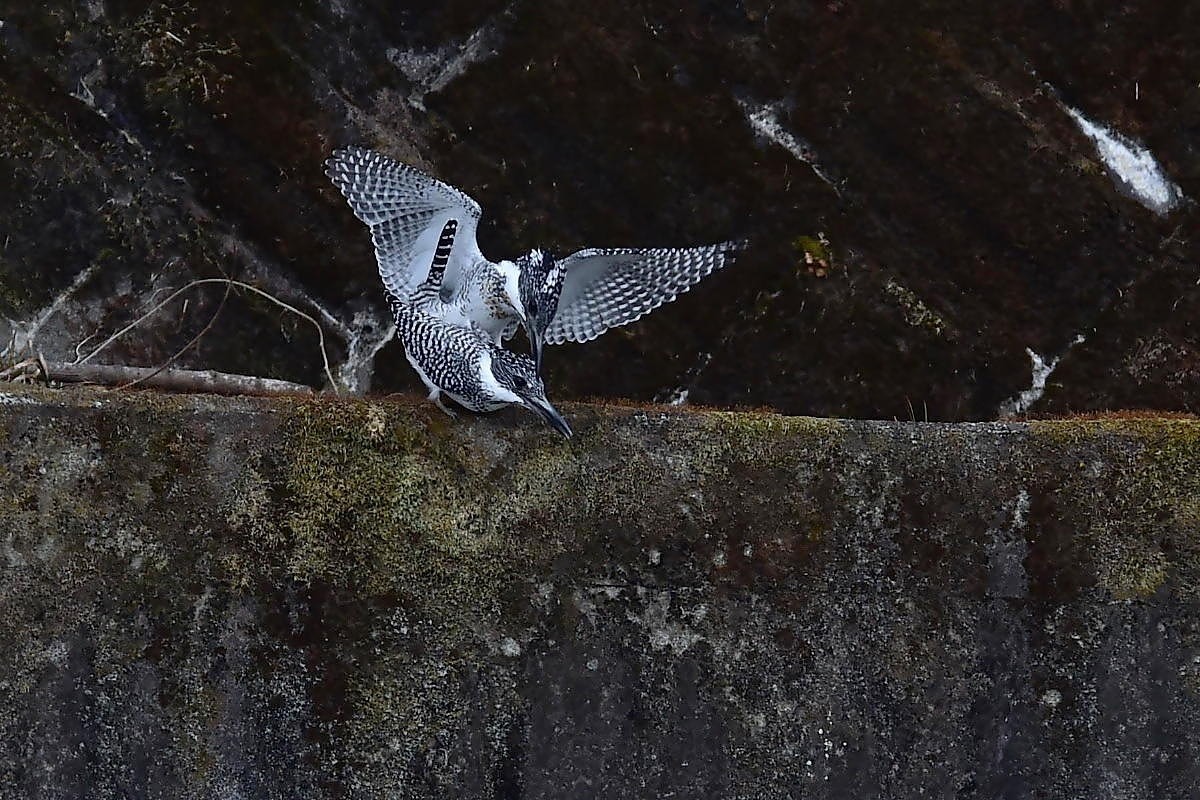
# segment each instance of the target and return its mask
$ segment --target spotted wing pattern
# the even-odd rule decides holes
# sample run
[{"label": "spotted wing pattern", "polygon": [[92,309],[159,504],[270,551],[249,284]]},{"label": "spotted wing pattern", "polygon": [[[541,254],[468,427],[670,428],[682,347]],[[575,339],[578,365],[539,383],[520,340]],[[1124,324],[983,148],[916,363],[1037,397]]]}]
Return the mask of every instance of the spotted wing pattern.
[{"label": "spotted wing pattern", "polygon": [[428,277],[448,223],[454,222],[452,238],[453,250],[447,255],[443,282],[447,291],[455,288],[465,267],[482,258],[476,240],[476,231],[481,212],[479,205],[465,194],[415,169],[375,152],[359,148],[347,148],[335,152],[326,163],[326,173],[343,194],[357,217],[370,228],[381,278],[387,292],[405,298]]},{"label": "spotted wing pattern", "polygon": [[731,262],[735,253],[744,248],[744,242],[726,242],[721,244],[691,248],[653,249],[587,249],[574,253],[555,265],[565,271],[557,311],[545,334],[545,342],[552,344],[590,341],[611,328],[631,323],[688,290],[703,278]]}]

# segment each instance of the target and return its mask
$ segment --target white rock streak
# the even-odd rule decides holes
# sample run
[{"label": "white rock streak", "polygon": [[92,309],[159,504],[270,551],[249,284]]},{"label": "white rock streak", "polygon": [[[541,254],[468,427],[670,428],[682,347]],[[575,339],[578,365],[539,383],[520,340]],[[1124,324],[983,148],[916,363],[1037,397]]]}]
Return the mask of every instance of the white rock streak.
[{"label": "white rock streak", "polygon": [[13,338],[10,347],[4,349],[6,353],[20,354],[33,349],[34,341],[47,322],[59,311],[72,295],[82,287],[96,272],[98,268],[97,264],[93,263],[78,273],[69,286],[53,299],[51,303],[42,309],[29,322],[12,321],[14,329]]},{"label": "white rock streak", "polygon": [[1088,120],[1079,110],[1063,105],[1064,110],[1094,144],[1101,159],[1110,171],[1112,178],[1120,190],[1158,215],[1164,216],[1176,208],[1184,198],[1181,189],[1168,178],[1150,151],[1126,136]]},{"label": "white rock streak", "polygon": [[381,326],[376,318],[368,312],[361,312],[354,315],[354,320],[340,331],[347,346],[347,355],[345,360],[338,368],[338,377],[351,393],[360,395],[370,388],[373,375],[374,361],[379,351],[392,340],[396,332],[396,326],[394,322]]},{"label": "white rock streak", "polygon": [[657,402],[661,402],[673,406],[682,406],[687,405],[690,392],[698,380],[700,374],[711,361],[713,357],[712,353],[702,353],[696,366],[692,368],[684,378],[684,383],[655,397]]},{"label": "white rock streak", "polygon": [[103,77],[104,73],[104,66],[102,61],[98,60],[94,68],[86,75],[80,78],[78,90],[68,94],[85,105],[108,123],[130,144],[142,152],[146,151],[145,146],[127,129],[121,126],[111,113],[99,103],[89,82]]},{"label": "white rock streak", "polygon": [[1085,336],[1077,335],[1062,354],[1047,361],[1040,355],[1029,348],[1025,349],[1032,362],[1032,382],[1030,388],[1024,390],[1014,397],[1002,403],[999,408],[999,414],[1001,418],[1025,413],[1044,395],[1047,380],[1067,353],[1076,345],[1085,341]]},{"label": "white rock streak", "polygon": [[682,387],[673,391],[666,400],[666,405],[677,406],[683,406],[687,404],[690,390]]},{"label": "white rock streak", "polygon": [[387,53],[389,61],[414,83],[414,90],[408,99],[411,106],[424,111],[424,98],[427,94],[439,92],[473,65],[494,55],[498,44],[499,36],[495,25],[490,23],[478,28],[462,45],[447,45],[432,51],[401,50],[397,48],[389,49]]},{"label": "white rock streak", "polygon": [[739,102],[746,114],[749,125],[756,133],[784,149],[795,158],[810,167],[819,178],[837,191],[837,186],[824,171],[812,146],[789,131],[779,122],[777,108],[772,105],[756,106],[744,101]]}]

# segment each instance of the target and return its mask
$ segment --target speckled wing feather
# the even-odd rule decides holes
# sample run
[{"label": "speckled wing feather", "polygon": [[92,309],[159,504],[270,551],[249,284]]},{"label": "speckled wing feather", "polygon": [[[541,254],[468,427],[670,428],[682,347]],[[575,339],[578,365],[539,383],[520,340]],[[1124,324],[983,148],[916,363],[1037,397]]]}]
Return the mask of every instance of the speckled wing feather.
[{"label": "speckled wing feather", "polygon": [[390,159],[378,153],[360,148],[347,148],[335,152],[326,163],[326,173],[343,194],[357,217],[370,227],[381,278],[387,292],[405,298],[428,277],[444,226],[451,220],[456,221],[457,230],[442,280],[446,291],[453,291],[466,265],[482,259],[476,240],[476,231],[481,212],[479,205],[465,194],[413,168]]},{"label": "speckled wing feather", "polygon": [[708,275],[731,262],[734,254],[745,246],[743,242],[727,242],[722,244],[690,248],[654,249],[589,249],[580,251],[553,265],[565,271],[557,312],[545,335],[545,342],[556,344],[568,341],[585,342],[597,337],[610,328],[631,323],[658,307],[673,300]]}]

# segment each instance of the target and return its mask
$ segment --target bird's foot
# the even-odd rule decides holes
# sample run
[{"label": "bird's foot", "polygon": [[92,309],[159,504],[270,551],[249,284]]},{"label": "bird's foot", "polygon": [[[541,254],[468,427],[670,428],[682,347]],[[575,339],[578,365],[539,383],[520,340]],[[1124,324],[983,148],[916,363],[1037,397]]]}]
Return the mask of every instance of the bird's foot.
[{"label": "bird's foot", "polygon": [[429,399],[440,409],[451,418],[456,420],[458,415],[445,404],[442,400],[439,392],[433,392],[429,395]]}]

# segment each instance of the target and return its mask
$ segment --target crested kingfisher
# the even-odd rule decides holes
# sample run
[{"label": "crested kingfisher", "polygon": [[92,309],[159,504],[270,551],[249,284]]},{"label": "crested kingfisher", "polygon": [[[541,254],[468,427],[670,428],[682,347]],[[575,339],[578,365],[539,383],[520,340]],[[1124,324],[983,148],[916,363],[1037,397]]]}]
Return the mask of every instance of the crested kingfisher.
[{"label": "crested kingfisher", "polygon": [[690,248],[584,249],[558,260],[537,248],[515,260],[493,262],[482,256],[475,237],[482,208],[468,195],[409,166],[367,149],[347,148],[336,151],[326,163],[326,173],[344,195],[356,216],[370,228],[382,281],[390,296],[403,300],[422,286],[434,286],[440,302],[423,304],[425,311],[457,325],[473,323],[498,345],[523,325],[527,333],[535,366],[540,371],[544,343],[588,342],[611,328],[631,323],[685,292],[709,274],[729,264],[746,243],[739,241]]}]

